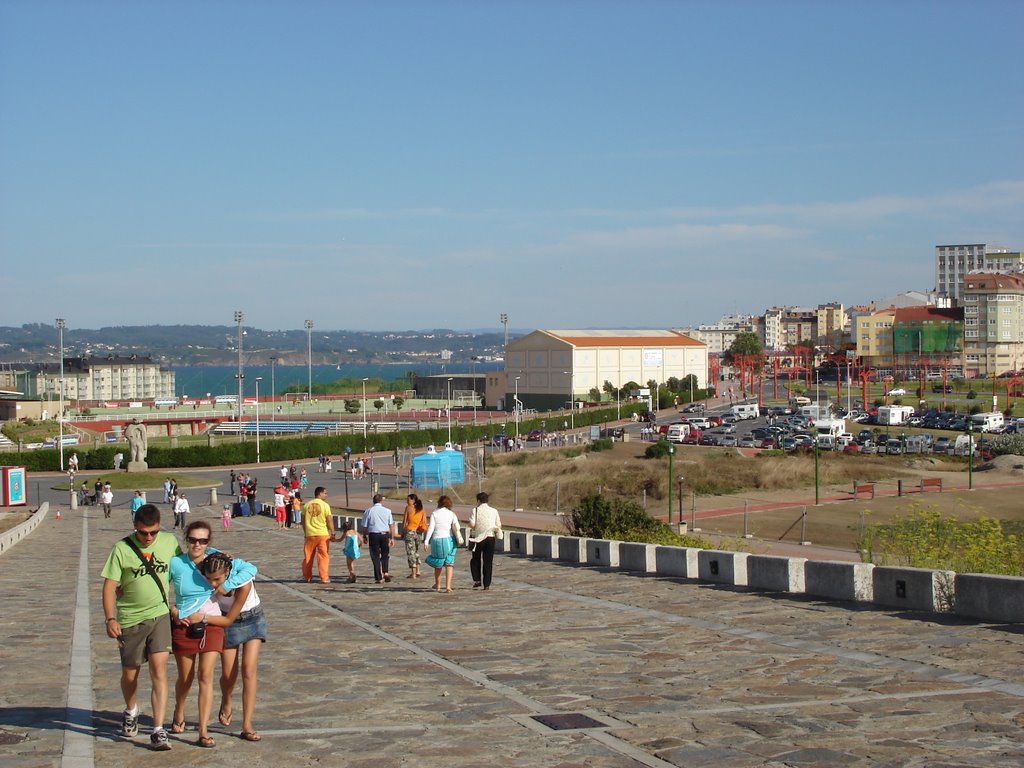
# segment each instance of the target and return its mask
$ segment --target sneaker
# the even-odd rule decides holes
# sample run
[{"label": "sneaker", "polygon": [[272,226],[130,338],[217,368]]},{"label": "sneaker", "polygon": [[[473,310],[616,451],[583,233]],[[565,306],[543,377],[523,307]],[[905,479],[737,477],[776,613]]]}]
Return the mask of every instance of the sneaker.
[{"label": "sneaker", "polygon": [[137,716],[132,716],[128,711],[124,711],[122,718],[121,735],[126,738],[131,738],[137,735],[138,731],[138,723]]},{"label": "sneaker", "polygon": [[163,728],[152,732],[150,739],[151,749],[157,751],[166,751],[171,749],[171,747],[167,733]]}]

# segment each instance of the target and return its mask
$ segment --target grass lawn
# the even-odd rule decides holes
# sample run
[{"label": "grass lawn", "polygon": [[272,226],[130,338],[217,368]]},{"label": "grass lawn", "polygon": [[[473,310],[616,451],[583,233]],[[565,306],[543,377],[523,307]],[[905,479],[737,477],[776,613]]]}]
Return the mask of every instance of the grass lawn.
[{"label": "grass lawn", "polygon": [[[76,478],[75,487],[80,487],[83,480],[91,493],[95,482],[99,479],[111,484],[112,490],[116,491],[120,490],[125,491],[162,489],[163,482],[168,477],[173,477],[180,488],[208,487],[212,485],[222,485],[217,481],[211,482],[209,477],[194,476],[179,473],[157,472],[140,472],[128,473],[123,471],[117,472],[112,471],[108,473],[79,473]],[[51,486],[56,490],[69,490],[69,484],[66,480]]]}]

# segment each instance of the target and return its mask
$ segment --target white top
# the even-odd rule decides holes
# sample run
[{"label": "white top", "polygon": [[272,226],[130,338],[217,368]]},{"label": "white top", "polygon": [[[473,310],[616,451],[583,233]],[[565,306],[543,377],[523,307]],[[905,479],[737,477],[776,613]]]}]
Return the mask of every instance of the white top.
[{"label": "white top", "polygon": [[457,525],[458,521],[454,512],[445,507],[441,507],[434,511],[431,516],[426,534],[424,538],[424,545],[428,545],[434,536],[443,537],[448,537],[452,536],[452,528],[453,520]]},{"label": "white top", "polygon": [[470,540],[476,543],[491,536],[498,538],[502,537],[501,523],[498,511],[487,504],[481,504],[473,509],[469,521],[469,525],[472,530]]},{"label": "white top", "polygon": [[186,514],[190,512],[190,506],[188,501],[184,496],[179,496],[175,501],[173,510],[175,514]]},{"label": "white top", "polygon": [[[259,599],[254,583],[240,611],[245,612],[253,609],[261,604],[260,597]],[[234,590],[226,595],[215,594],[215,598],[224,614],[229,613],[234,601]],[[251,581],[245,583],[252,583],[252,579]],[[244,584],[238,586],[244,586]]]}]

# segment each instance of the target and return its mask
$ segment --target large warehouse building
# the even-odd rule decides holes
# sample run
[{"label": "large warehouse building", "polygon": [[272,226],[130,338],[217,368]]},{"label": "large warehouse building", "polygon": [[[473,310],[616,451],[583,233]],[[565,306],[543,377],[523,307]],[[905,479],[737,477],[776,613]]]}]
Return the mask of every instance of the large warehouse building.
[{"label": "large warehouse building", "polygon": [[673,377],[681,379],[691,374],[696,377],[696,385],[701,388],[707,386],[708,368],[707,345],[676,331],[668,330],[537,330],[508,344],[505,359],[505,410],[511,410],[516,395],[524,408],[543,410],[563,408],[569,400],[589,401],[591,389],[602,390],[606,380],[617,388],[630,381],[643,385],[652,380],[660,384]]}]

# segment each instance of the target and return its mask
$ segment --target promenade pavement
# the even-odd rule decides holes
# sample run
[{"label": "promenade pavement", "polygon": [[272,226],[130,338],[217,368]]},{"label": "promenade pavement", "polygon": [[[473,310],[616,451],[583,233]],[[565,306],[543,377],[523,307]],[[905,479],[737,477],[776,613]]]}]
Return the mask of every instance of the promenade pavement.
[{"label": "promenade pavement", "polygon": [[[658,766],[1024,766],[1024,637],[1019,626],[991,625],[723,588],[713,585],[498,555],[492,591],[471,590],[466,552],[459,552],[454,594],[430,592],[430,579],[406,581],[403,547],[398,545],[390,584],[373,585],[367,558],[358,562],[359,583],[341,583],[344,564],[336,548],[329,586],[299,580],[302,536],[297,530],[279,530],[268,518],[238,518],[226,533],[215,527],[215,544],[256,562],[271,635],[261,654],[256,718],[261,743],[239,740],[239,696],[231,729],[214,724],[215,749],[194,747],[195,691],[188,707],[189,733],[173,737],[170,753],[148,753],[148,678],[142,676],[142,734],[131,741],[117,736],[121,708],[116,647],[103,633],[99,569],[111,545],[129,530],[128,512],[121,506],[109,520],[94,507],[49,515],[34,532],[0,557],[0,765],[10,768],[164,765],[413,767],[503,765],[552,768]],[[535,718],[551,715],[588,715],[556,731]],[[193,501],[194,511],[218,524],[217,509]]]}]

